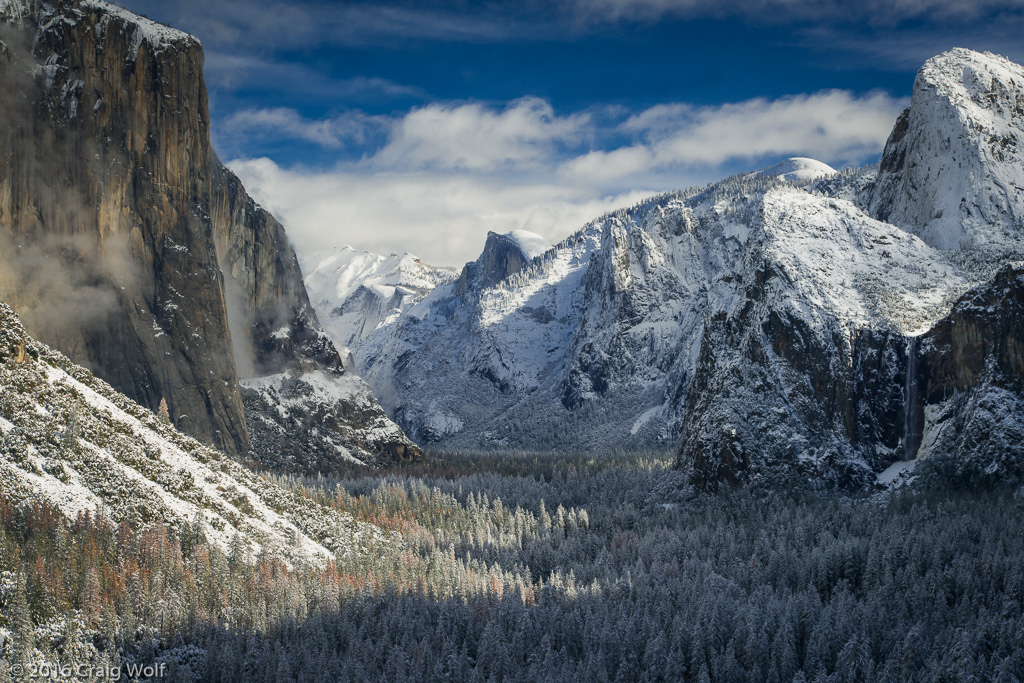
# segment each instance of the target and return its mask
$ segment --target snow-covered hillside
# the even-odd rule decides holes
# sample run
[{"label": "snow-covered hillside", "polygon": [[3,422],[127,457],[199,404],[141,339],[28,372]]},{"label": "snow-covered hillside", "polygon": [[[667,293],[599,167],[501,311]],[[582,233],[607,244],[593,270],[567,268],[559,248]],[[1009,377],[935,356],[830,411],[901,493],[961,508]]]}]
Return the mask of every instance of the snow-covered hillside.
[{"label": "snow-covered hillside", "polygon": [[175,530],[186,524],[201,531],[223,549],[239,534],[254,557],[262,550],[301,563],[322,564],[339,554],[367,552],[390,540],[386,533],[272,484],[222,454],[175,430],[167,421],[142,408],[55,351],[29,338],[11,309],[0,302],[0,488],[9,501],[48,501],[71,518],[98,510],[137,529],[162,520]]},{"label": "snow-covered hillside", "polygon": [[[930,427],[923,355],[918,339],[947,315],[960,295],[989,281],[1000,267],[1024,253],[1018,226],[1022,199],[1016,197],[1018,104],[1024,97],[1022,70],[999,57],[956,50],[929,61],[918,78],[912,108],[898,121],[879,169],[836,171],[816,160],[795,158],[705,187],[655,197],[631,208],[603,216],[555,246],[530,253],[515,236],[490,234],[480,258],[466,266],[457,280],[437,286],[419,302],[367,326],[369,333],[349,338],[357,367],[394,418],[416,439],[449,447],[603,448],[681,445],[681,463],[697,484],[797,475],[832,485],[867,485],[896,462],[914,458]],[[954,187],[962,212],[936,206],[948,199]],[[936,142],[951,136],[964,148],[951,151]],[[927,163],[939,170],[915,176]]]},{"label": "snow-covered hillside", "polygon": [[383,411],[365,381],[350,372],[339,374],[336,370],[322,368],[305,372],[288,371],[261,377],[241,380],[242,395],[248,419],[248,426],[260,465],[277,471],[310,474],[335,472],[344,464],[379,466],[421,459],[422,452]]}]

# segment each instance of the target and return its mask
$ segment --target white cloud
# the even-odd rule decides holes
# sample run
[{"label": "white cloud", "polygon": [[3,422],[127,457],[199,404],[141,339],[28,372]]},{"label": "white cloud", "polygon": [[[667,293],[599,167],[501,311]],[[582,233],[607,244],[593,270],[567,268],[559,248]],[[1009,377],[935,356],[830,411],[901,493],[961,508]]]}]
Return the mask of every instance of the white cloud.
[{"label": "white cloud", "polygon": [[339,148],[349,145],[364,145],[372,135],[384,131],[392,124],[386,117],[369,116],[359,112],[353,112],[334,118],[322,120],[312,120],[304,118],[295,109],[280,107],[267,109],[248,109],[237,112],[217,127],[220,134],[233,137],[248,134],[263,134],[307,141],[328,148]]},{"label": "white cloud", "polygon": [[995,13],[1018,12],[1024,7],[1024,0],[863,0],[854,3],[843,0],[718,0],[714,2],[699,0],[576,0],[572,6],[576,19],[585,23],[628,21],[655,21],[664,17],[694,18],[699,17],[738,17],[769,22],[839,22],[854,21],[879,26],[887,26],[895,22],[918,19],[934,22],[952,21],[973,21]]},{"label": "white cloud", "polygon": [[[230,164],[253,196],[283,221],[300,250],[344,244],[380,252],[411,251],[429,262],[454,266],[477,257],[488,230],[530,229],[556,242],[603,212],[632,203],[652,193],[708,182],[742,169],[756,169],[790,156],[810,156],[835,166],[876,159],[904,102],[878,92],[859,96],[838,90],[771,100],[758,99],[712,107],[666,103],[618,120],[582,113],[559,117],[547,102],[534,98],[521,99],[497,110],[478,103],[426,106],[389,121],[368,124],[386,132],[387,139],[376,151],[328,170],[282,168],[269,159],[238,160]],[[238,125],[277,127],[279,133],[335,147],[356,134],[347,128],[359,120],[308,121],[289,109],[249,113]]]},{"label": "white cloud", "polygon": [[488,230],[503,232],[523,228],[557,240],[599,214],[635,202],[651,193],[645,190],[600,197],[582,188],[545,183],[533,184],[524,179],[512,183],[490,176],[473,173],[437,173],[431,172],[363,174],[351,171],[317,172],[282,168],[267,158],[230,163],[251,194],[286,225],[291,239],[300,250],[320,249],[343,244],[383,253],[411,251],[432,264],[459,265],[478,256]]},{"label": "white cloud", "polygon": [[757,99],[711,107],[694,107],[683,104],[658,105],[630,118],[622,124],[621,130],[640,137],[641,143],[608,151],[594,151],[566,162],[563,169],[568,173],[603,183],[645,172],[684,167],[716,167],[732,160],[754,160],[772,156],[807,156],[841,164],[859,161],[878,152],[889,132],[896,116],[906,103],[880,92],[858,97],[846,91],[826,91],[772,100]]},{"label": "white cloud", "polygon": [[389,144],[379,152],[375,160],[377,165],[387,168],[420,168],[490,170],[519,166],[533,166],[549,160],[562,144],[578,144],[587,135],[588,115],[582,114],[559,118],[549,103],[539,98],[527,97],[512,102],[503,111],[494,111],[478,103],[451,105],[434,104],[409,112],[396,126]]}]

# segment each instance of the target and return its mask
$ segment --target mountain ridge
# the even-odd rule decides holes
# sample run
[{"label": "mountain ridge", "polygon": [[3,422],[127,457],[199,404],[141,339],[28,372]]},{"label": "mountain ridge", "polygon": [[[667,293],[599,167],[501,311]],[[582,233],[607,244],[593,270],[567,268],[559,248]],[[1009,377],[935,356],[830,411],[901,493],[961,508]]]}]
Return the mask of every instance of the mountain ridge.
[{"label": "mountain ridge", "polygon": [[[454,284],[443,284],[351,345],[356,365],[397,421],[418,439],[449,448],[511,447],[544,449],[679,446],[679,464],[698,486],[802,478],[818,486],[871,487],[881,472],[916,455],[936,424],[922,412],[938,408],[921,390],[931,382],[920,345],[963,296],[980,296],[1005,265],[1024,260],[1016,197],[1004,181],[1020,171],[1014,152],[1024,143],[1017,103],[1024,101],[1024,69],[996,56],[955,50],[928,61],[917,78],[911,108],[898,119],[878,167],[828,173],[828,166],[803,158],[699,188],[659,196],[599,218],[542,255],[522,263],[503,260],[494,236]],[[966,187],[964,208],[935,217],[910,200],[908,187],[936,179]],[[940,153],[935,141],[950,132],[974,162]],[[935,115],[949,107],[966,109],[964,117]],[[938,171],[920,169],[926,156]],[[968,237],[949,241],[958,229]],[[994,140],[993,131],[1013,136]],[[947,91],[964,96],[935,97]]]}]

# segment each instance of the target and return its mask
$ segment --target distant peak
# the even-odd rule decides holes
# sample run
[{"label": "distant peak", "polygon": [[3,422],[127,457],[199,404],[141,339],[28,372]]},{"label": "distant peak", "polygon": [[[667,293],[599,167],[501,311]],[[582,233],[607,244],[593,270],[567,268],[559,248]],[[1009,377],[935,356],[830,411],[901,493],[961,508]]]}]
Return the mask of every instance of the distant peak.
[{"label": "distant peak", "polygon": [[483,252],[476,261],[466,264],[456,286],[456,291],[465,292],[471,289],[481,290],[494,285],[526,267],[531,260],[549,250],[552,245],[544,238],[534,233],[524,230],[515,230],[501,234],[489,230]]},{"label": "distant peak", "polygon": [[[928,60],[919,71],[915,85],[915,92],[932,87],[939,93],[955,97],[956,93],[965,94],[975,99],[991,92],[995,81],[1011,87],[1020,88],[1024,77],[1024,68],[1004,57],[989,52],[981,53],[963,48],[954,48]],[[976,104],[984,104],[980,101]]]},{"label": "distant peak", "polygon": [[535,233],[522,229],[509,231],[504,236],[515,242],[523,253],[528,259],[532,259],[548,251],[552,246],[546,239]]},{"label": "distant peak", "polygon": [[825,176],[835,174],[837,171],[829,165],[811,158],[801,157],[792,157],[784,161],[765,169],[759,173],[768,176],[776,176],[783,180],[794,182],[810,181]]}]

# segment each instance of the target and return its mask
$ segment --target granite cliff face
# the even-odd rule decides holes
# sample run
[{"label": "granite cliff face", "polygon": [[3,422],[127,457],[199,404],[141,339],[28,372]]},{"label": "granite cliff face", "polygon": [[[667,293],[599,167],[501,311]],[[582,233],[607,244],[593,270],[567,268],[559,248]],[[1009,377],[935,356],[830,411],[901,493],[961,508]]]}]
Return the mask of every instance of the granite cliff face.
[{"label": "granite cliff face", "polygon": [[768,484],[795,479],[826,486],[850,488],[867,485],[895,462],[913,458],[914,424],[906,419],[906,378],[911,369],[912,332],[937,320],[946,301],[967,286],[964,275],[944,259],[944,254],[896,227],[872,219],[850,200],[780,189],[764,194],[757,207],[738,277],[712,298],[702,331],[701,349],[687,393],[679,461],[697,486],[710,489],[721,483],[755,482]]},{"label": "granite cliff face", "polygon": [[[264,415],[265,397],[244,396],[238,379],[272,376],[301,383],[303,374],[320,371],[340,382],[345,373],[339,352],[320,327],[305,290],[297,260],[282,226],[247,195],[239,180],[211,153],[202,48],[196,39],[99,0],[64,0],[55,4],[24,0],[0,0],[0,45],[1,113],[10,124],[0,135],[0,154],[7,162],[0,172],[0,295],[22,311],[29,330],[93,370],[131,398],[154,409],[166,398],[173,423],[183,430],[236,455],[267,461],[270,448],[290,444],[280,409]],[[336,426],[320,447],[327,465],[348,459],[374,463],[421,453],[388,418],[358,378],[346,378],[328,410]],[[251,442],[250,430],[266,436],[272,424],[276,438]]]},{"label": "granite cliff face", "polygon": [[251,457],[258,465],[281,471],[295,471],[310,474],[333,471],[342,463],[383,464],[422,458],[423,452],[389,419],[364,381],[346,370],[340,352],[321,327],[308,296],[297,259],[281,224],[249,197],[236,176],[214,159],[211,213],[217,252],[224,274],[228,316],[241,383],[247,426],[252,442]]},{"label": "granite cliff face", "polygon": [[875,217],[911,230],[935,248],[1019,252],[1024,233],[1024,67],[1004,58],[956,48],[927,61],[916,76],[910,107],[900,116],[887,143],[880,164],[878,179],[869,199],[869,209]]},{"label": "granite cliff face", "polygon": [[236,454],[250,447],[230,344],[221,276],[217,266],[208,211],[211,184],[208,111],[203,76],[203,51],[197,40],[100,2],[37,3],[33,0],[8,0],[0,6],[0,19],[7,20],[0,59],[0,105],[5,125],[0,137],[0,222],[4,244],[3,297],[24,313],[28,329],[96,372],[133,399],[153,408],[165,397],[175,423],[200,438]]},{"label": "granite cliff face", "polygon": [[331,341],[323,332],[309,301],[297,259],[289,243],[283,226],[249,197],[239,179],[217,160],[213,160],[211,217],[218,256],[227,281],[228,314],[231,319],[236,359],[241,377],[255,377],[282,371],[318,367],[335,369],[341,367],[341,357]]},{"label": "granite cliff face", "polygon": [[[760,251],[756,243],[747,244],[760,275],[754,285],[736,293],[742,304],[705,327],[705,340],[690,391],[679,462],[701,488],[740,481],[767,482],[794,478],[827,486],[854,487],[912,477],[915,466],[928,457],[949,462],[948,468],[963,477],[1019,475],[1024,431],[1024,370],[1020,358],[1020,265],[1024,259],[1024,174],[1020,152],[1024,134],[1024,68],[998,56],[956,49],[929,60],[917,75],[910,108],[898,118],[876,172],[852,179],[819,183],[815,191],[833,197],[828,206],[779,216],[765,196],[756,225],[769,234],[796,227],[806,237],[817,232],[834,243],[801,273],[790,271],[799,249]],[[837,255],[855,264],[860,257],[841,246],[856,228],[839,224],[823,230],[806,230],[816,222],[832,222],[848,199],[855,223],[876,229],[874,238],[859,247],[869,269],[839,278],[831,266]],[[821,291],[837,284],[863,306],[834,306]],[[786,298],[772,297],[772,290],[786,292]],[[873,278],[885,287],[866,287]]]}]

